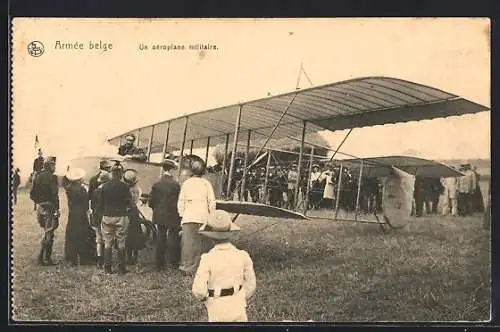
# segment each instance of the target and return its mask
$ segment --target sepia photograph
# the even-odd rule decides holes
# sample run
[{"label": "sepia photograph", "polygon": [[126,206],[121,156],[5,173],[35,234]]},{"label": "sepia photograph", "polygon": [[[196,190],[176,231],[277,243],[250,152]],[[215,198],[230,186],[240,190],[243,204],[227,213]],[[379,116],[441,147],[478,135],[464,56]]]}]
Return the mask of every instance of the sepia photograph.
[{"label": "sepia photograph", "polygon": [[491,69],[490,20],[485,18],[340,18],[236,19],[42,18],[16,17],[11,22],[11,234],[10,315],[14,322],[100,323],[273,322],[283,323],[486,322],[491,321]]}]

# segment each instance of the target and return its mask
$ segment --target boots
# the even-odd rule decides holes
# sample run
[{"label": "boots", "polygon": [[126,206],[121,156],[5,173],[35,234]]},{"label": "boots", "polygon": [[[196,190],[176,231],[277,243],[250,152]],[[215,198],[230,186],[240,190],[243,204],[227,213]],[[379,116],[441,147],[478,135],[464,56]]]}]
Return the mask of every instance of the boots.
[{"label": "boots", "polygon": [[120,274],[124,274],[128,272],[126,269],[126,253],[125,249],[122,248],[118,250],[118,273]]},{"label": "boots", "polygon": [[105,273],[110,274],[114,273],[112,271],[111,264],[112,266],[112,248],[105,248],[104,251],[104,267]]},{"label": "boots", "polygon": [[98,246],[97,244],[97,265],[98,269],[102,269],[104,265],[103,247],[100,243]]},{"label": "boots", "polygon": [[46,242],[46,249],[45,253],[46,265],[55,265],[51,258],[53,246],[53,240],[50,240]]},{"label": "boots", "polygon": [[37,260],[39,265],[45,265],[44,258],[45,253],[46,249],[46,246],[45,241],[42,240],[41,245],[40,251]]}]

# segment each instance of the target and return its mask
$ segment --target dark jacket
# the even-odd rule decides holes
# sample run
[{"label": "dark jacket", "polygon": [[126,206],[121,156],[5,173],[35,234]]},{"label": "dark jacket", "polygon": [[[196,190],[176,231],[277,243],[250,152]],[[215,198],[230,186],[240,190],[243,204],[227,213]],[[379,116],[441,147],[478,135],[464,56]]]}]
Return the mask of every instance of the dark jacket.
[{"label": "dark jacket", "polygon": [[102,210],[101,206],[102,206],[100,201],[102,190],[102,186],[97,186],[99,187],[95,188],[91,194],[90,201],[90,205],[92,212],[92,216],[91,225],[93,226],[97,226],[101,224],[102,219],[102,215],[100,214]]},{"label": "dark jacket", "polygon": [[37,204],[45,202],[50,202],[57,211],[59,208],[58,183],[56,175],[48,171],[44,170],[35,177],[34,182],[32,188],[30,192],[30,199]]},{"label": "dark jacket", "polygon": [[130,193],[129,187],[123,182],[119,179],[113,179],[103,185],[102,190],[100,194],[100,209],[99,214],[103,216],[110,216],[114,217],[123,216],[128,216],[128,213],[132,205],[132,197]]},{"label": "dark jacket", "polygon": [[13,176],[13,180],[12,185],[14,190],[17,190],[18,186],[19,188],[20,182],[20,177],[19,173],[15,172]]},{"label": "dark jacket", "polygon": [[153,185],[148,203],[149,207],[153,208],[153,221],[155,224],[167,226],[169,228],[180,228],[180,219],[177,206],[180,189],[180,185],[175,180],[172,176],[164,174],[160,179],[160,180]]},{"label": "dark jacket", "polygon": [[34,160],[33,167],[33,172],[37,173],[41,172],[43,168],[44,158],[42,157],[38,157]]},{"label": "dark jacket", "polygon": [[147,160],[147,156],[143,149],[137,147],[133,145],[121,145],[118,150],[118,154],[122,156],[129,155],[131,155],[133,160],[141,161],[145,161]]},{"label": "dark jacket", "polygon": [[100,171],[98,174],[90,178],[89,182],[88,193],[89,199],[92,199],[92,195],[93,191],[101,184],[98,181],[98,180],[100,173]]},{"label": "dark jacket", "polygon": [[74,263],[79,255],[82,263],[90,261],[93,255],[92,249],[93,250],[95,241],[93,241],[92,234],[94,233],[90,227],[87,215],[88,205],[88,194],[85,188],[79,183],[75,183],[73,182],[67,187],[66,192],[68,204],[68,221],[66,226],[64,250],[65,254],[65,259]]}]

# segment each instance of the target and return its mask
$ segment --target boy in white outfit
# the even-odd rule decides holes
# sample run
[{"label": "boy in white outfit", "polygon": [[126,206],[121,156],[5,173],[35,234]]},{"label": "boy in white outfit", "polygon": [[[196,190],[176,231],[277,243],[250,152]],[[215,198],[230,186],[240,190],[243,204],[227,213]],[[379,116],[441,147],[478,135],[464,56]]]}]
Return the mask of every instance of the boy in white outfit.
[{"label": "boy in white outfit", "polygon": [[215,242],[214,248],[201,256],[201,260],[192,285],[192,291],[195,297],[204,302],[207,309],[209,322],[244,322],[248,321],[246,312],[247,300],[255,293],[256,281],[252,260],[246,251],[237,249],[230,241],[230,237],[241,229],[233,223],[229,214],[221,210],[216,210],[214,214],[210,215],[207,222],[200,229],[200,234],[209,237]]}]

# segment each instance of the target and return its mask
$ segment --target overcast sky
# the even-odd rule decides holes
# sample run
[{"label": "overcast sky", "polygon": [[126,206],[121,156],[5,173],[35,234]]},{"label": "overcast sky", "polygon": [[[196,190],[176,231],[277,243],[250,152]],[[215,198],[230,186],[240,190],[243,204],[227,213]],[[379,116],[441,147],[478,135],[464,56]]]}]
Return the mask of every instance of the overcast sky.
[{"label": "overcast sky", "polygon": [[[17,19],[14,23],[13,97],[14,113],[14,164],[29,174],[34,154],[34,137],[38,133],[42,147],[49,153],[57,155],[62,162],[81,146],[95,145],[105,139],[136,127],[204,109],[245,101],[294,90],[301,61],[314,86],[364,76],[391,76],[435,87],[490,107],[490,70],[489,21],[480,19],[381,19],[237,20],[100,20]],[[426,158],[490,158],[490,116],[487,112],[482,114],[359,129],[353,131],[343,150],[361,156],[397,154],[413,151]],[[138,44],[174,44],[209,43],[217,45],[218,51],[207,51],[203,57],[197,52],[138,51]],[[56,40],[63,42],[81,41],[87,49],[89,40],[111,42],[114,48],[105,52],[92,50],[54,50]],[[36,59],[27,54],[27,44],[33,40],[43,41],[45,53]],[[343,139],[343,132],[324,134],[334,146]],[[310,87],[303,77],[301,87]]]}]

